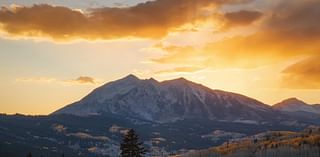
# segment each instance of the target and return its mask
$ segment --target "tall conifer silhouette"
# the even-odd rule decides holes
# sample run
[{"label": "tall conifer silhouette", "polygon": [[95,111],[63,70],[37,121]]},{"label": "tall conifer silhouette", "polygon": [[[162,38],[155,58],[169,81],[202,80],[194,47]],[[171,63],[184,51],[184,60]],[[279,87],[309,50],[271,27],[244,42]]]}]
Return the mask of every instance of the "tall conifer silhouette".
[{"label": "tall conifer silhouette", "polygon": [[123,140],[120,147],[121,152],[121,156],[124,157],[143,157],[146,152],[146,150],[143,146],[143,145],[139,140],[138,136],[133,129],[131,129],[127,132],[128,133],[124,135]]}]

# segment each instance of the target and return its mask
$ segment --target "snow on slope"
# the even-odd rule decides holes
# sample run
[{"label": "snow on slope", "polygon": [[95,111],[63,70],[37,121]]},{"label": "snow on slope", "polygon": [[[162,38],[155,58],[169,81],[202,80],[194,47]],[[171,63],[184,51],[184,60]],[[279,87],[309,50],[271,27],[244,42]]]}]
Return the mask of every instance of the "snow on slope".
[{"label": "snow on slope", "polygon": [[222,120],[238,122],[245,121],[263,121],[267,119],[273,119],[279,116],[271,107],[251,98],[239,94],[227,92],[219,90],[213,90],[201,85],[182,78],[160,82],[153,79],[142,80],[132,75],[130,75],[122,79],[108,83],[96,89],[81,100],[65,107],[52,114],[71,114],[80,116],[84,116],[102,114],[113,114],[157,122],[174,122],[178,120],[191,119]]},{"label": "snow on slope", "polygon": [[317,105],[310,105],[296,98],[291,98],[283,101],[274,105],[273,108],[281,111],[290,112],[300,112],[298,111],[320,114],[320,107]]}]

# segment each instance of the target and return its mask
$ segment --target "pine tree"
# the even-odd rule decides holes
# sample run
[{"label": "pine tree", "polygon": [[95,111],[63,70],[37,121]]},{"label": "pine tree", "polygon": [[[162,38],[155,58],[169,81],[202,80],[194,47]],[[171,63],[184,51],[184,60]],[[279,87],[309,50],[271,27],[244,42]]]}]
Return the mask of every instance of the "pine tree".
[{"label": "pine tree", "polygon": [[32,155],[30,151],[27,155],[27,157],[32,157]]},{"label": "pine tree", "polygon": [[131,129],[126,133],[128,134],[124,135],[123,140],[120,147],[121,152],[121,156],[124,157],[143,157],[146,152],[146,150],[143,146],[143,145],[139,140],[138,136],[133,129]]}]

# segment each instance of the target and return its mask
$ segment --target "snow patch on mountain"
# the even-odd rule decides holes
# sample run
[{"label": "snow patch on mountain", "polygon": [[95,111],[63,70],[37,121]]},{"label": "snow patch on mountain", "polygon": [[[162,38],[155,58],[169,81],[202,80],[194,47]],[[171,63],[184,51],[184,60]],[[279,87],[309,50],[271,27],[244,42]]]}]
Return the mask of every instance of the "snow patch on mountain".
[{"label": "snow patch on mountain", "polygon": [[223,120],[232,121],[239,119],[245,121],[260,121],[271,118],[272,119],[278,116],[271,107],[256,100],[239,94],[217,90],[213,90],[202,85],[187,80],[182,78],[160,82],[152,78],[143,80],[133,75],[130,75],[119,80],[108,83],[96,89],[81,100],[65,107],[52,114],[69,114],[81,116],[85,116],[105,114],[112,114],[139,119],[155,122],[164,123],[175,122],[180,120],[191,119]]},{"label": "snow patch on mountain", "polygon": [[317,105],[311,105],[304,102],[296,98],[291,98],[283,101],[274,105],[273,108],[281,111],[290,112],[308,112],[313,113],[320,114],[320,107]]}]

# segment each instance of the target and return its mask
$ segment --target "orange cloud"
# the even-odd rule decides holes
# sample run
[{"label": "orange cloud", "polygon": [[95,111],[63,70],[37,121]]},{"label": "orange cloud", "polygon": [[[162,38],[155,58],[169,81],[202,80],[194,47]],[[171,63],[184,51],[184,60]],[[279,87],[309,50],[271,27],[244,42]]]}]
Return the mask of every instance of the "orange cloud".
[{"label": "orange cloud", "polygon": [[81,76],[76,79],[70,80],[63,81],[67,83],[78,84],[97,84],[98,82],[96,79],[88,76]]},{"label": "orange cloud", "polygon": [[286,88],[303,89],[320,89],[320,56],[314,56],[312,57],[311,57],[296,63],[286,68],[282,73],[282,78],[281,85]]},{"label": "orange cloud", "polygon": [[199,71],[205,68],[201,67],[192,67],[188,66],[190,67],[178,67],[171,69],[161,70],[154,73],[157,74],[163,74],[178,73],[190,73]]},{"label": "orange cloud", "polygon": [[42,77],[38,77],[30,78],[24,77],[22,78],[17,78],[16,81],[19,82],[36,82],[45,83],[49,83],[57,81],[58,80],[54,78]]},{"label": "orange cloud", "polygon": [[13,8],[8,8],[2,7],[0,11],[0,20],[1,30],[11,35],[17,36],[38,37],[49,37],[56,40],[68,40],[81,38],[90,40],[99,39],[111,39],[128,37],[151,38],[159,38],[168,34],[171,30],[207,17],[208,10],[212,10],[224,4],[237,3],[243,3],[250,0],[157,0],[141,3],[131,7],[124,7],[120,8],[110,7],[90,9],[83,13],[83,12],[60,6],[54,6],[43,4],[30,7],[21,7],[17,6]]},{"label": "orange cloud", "polygon": [[75,79],[65,80],[60,80],[56,78],[42,77],[29,77],[17,78],[16,81],[19,82],[42,83],[59,83],[76,84],[80,85],[87,84],[98,84],[99,82],[98,80],[92,77],[86,76],[81,76]]},{"label": "orange cloud", "polygon": [[[320,52],[320,19],[320,1],[314,0],[308,1],[287,1],[280,9],[276,7],[271,10],[270,9],[271,15],[263,19],[256,32],[250,35],[244,36],[236,36],[209,43],[200,48],[189,46],[171,46],[160,48],[168,53],[160,58],[153,59],[153,61],[163,64],[177,64],[181,66],[187,65],[192,66],[201,66],[211,68],[252,68],[284,61],[297,57],[303,57],[315,55]],[[250,22],[252,19],[258,18],[258,14],[253,18],[247,15],[248,14],[240,11],[232,14],[234,23],[242,23],[242,21]],[[235,20],[239,17],[239,21]]]}]

